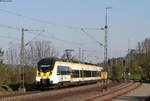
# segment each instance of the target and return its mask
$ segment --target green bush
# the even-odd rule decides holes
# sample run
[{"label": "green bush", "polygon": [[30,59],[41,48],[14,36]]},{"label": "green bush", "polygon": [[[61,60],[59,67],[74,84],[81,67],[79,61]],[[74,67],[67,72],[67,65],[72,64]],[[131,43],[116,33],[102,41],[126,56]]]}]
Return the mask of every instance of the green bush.
[{"label": "green bush", "polygon": [[113,78],[119,79],[124,77],[124,75],[125,67],[119,64],[116,64],[112,66],[112,75],[111,73],[112,77]]}]

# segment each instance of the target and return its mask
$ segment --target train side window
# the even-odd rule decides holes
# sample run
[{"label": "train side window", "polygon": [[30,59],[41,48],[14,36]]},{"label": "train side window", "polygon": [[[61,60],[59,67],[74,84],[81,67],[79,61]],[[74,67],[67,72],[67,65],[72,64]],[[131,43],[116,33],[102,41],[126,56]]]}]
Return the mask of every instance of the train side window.
[{"label": "train side window", "polygon": [[92,71],[91,76],[94,77],[94,72],[92,70],[91,73]]},{"label": "train side window", "polygon": [[84,71],[84,77],[91,77],[91,71]]},{"label": "train side window", "polygon": [[95,73],[96,72],[92,71],[92,77],[95,77]]},{"label": "train side window", "polygon": [[99,76],[99,72],[97,71],[92,71],[92,77],[98,77]]},{"label": "train side window", "polygon": [[70,67],[66,66],[58,66],[57,69],[57,75],[70,75]]},{"label": "train side window", "polygon": [[74,78],[79,78],[79,70],[74,70],[72,71],[73,77]]},{"label": "train side window", "polygon": [[84,71],[82,70],[80,70],[80,73],[81,77],[84,77]]}]

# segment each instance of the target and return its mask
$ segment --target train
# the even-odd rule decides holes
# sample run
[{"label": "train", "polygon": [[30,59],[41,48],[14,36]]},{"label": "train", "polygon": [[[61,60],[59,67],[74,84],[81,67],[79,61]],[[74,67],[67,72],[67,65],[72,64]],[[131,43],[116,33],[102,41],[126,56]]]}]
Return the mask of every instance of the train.
[{"label": "train", "polygon": [[91,82],[96,82],[102,80],[106,80],[107,78],[107,72],[104,72],[104,68],[96,65],[88,64],[78,62],[71,62],[62,60],[57,58],[52,57],[50,58],[44,58],[40,60],[37,64],[38,66],[36,74],[36,83],[42,85],[57,85],[61,86],[67,84],[77,84]]}]

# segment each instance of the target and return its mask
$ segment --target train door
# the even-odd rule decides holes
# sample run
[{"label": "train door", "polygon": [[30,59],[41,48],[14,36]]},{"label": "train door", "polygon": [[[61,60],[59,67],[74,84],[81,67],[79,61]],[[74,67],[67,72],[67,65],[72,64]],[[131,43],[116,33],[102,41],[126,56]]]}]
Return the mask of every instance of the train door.
[{"label": "train door", "polygon": [[66,66],[59,66],[57,67],[57,71],[58,77],[57,75],[58,79],[58,82],[70,81],[70,67]]},{"label": "train door", "polygon": [[69,66],[63,66],[62,75],[62,81],[70,81],[71,78],[70,73],[71,71]]},{"label": "train door", "polygon": [[63,81],[62,71],[61,70],[61,66],[57,66],[57,77],[58,83]]}]

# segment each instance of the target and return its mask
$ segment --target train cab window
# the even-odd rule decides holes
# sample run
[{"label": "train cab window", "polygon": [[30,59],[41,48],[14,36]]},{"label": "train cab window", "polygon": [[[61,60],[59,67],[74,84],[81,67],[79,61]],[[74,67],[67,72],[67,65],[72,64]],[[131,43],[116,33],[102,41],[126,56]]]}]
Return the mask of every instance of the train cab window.
[{"label": "train cab window", "polygon": [[46,72],[50,71],[51,72],[53,70],[55,61],[51,58],[43,58],[45,59],[41,59],[38,63],[38,70],[41,72]]},{"label": "train cab window", "polygon": [[58,66],[57,69],[57,75],[70,75],[70,67],[66,66]]}]

